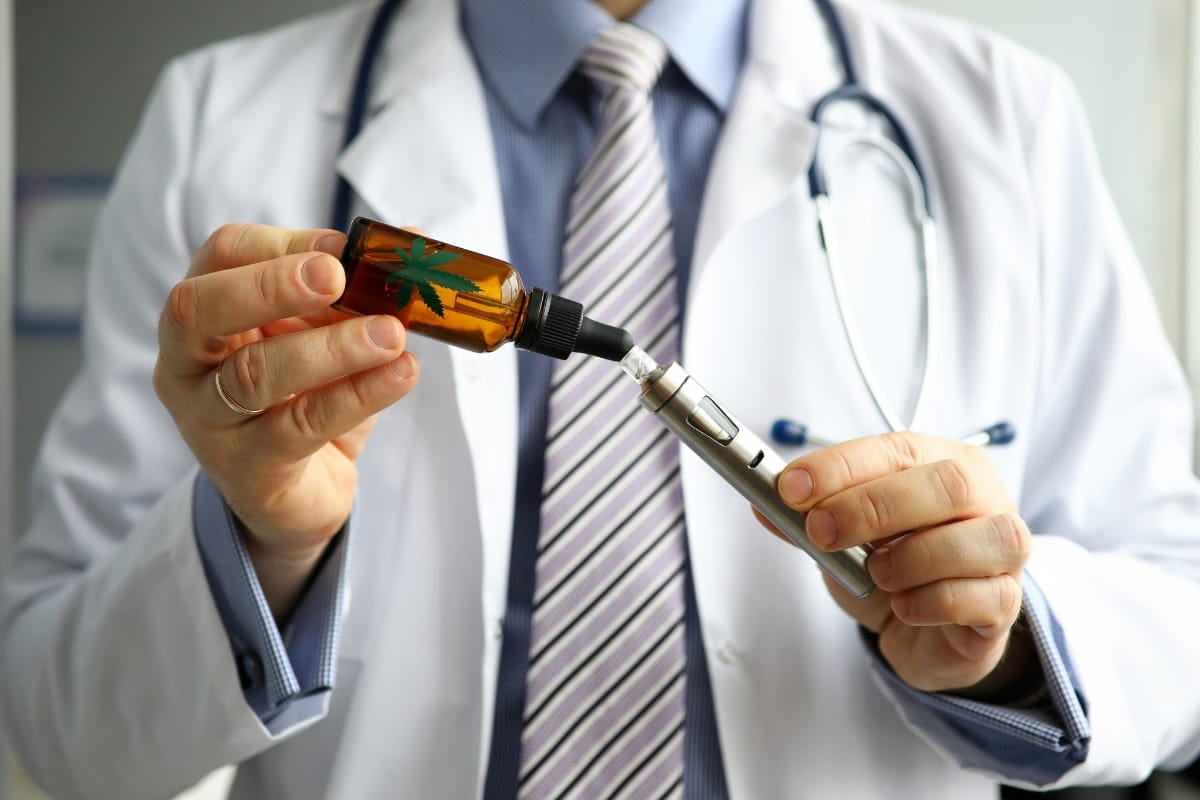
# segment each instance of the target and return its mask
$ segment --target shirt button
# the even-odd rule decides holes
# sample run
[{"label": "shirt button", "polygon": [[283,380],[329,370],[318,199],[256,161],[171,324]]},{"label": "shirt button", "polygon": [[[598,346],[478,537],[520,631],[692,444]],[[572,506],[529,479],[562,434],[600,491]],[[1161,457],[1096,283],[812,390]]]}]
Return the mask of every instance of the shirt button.
[{"label": "shirt button", "polygon": [[716,649],[716,654],[719,661],[724,664],[729,665],[734,663],[737,658],[737,653],[731,642],[724,641],[719,643]]},{"label": "shirt button", "polygon": [[472,363],[467,363],[463,369],[463,377],[469,382],[474,383],[479,381],[480,373],[479,367]]},{"label": "shirt button", "polygon": [[503,638],[503,625],[501,620],[494,620],[491,626],[491,634],[492,638],[498,640]]},{"label": "shirt button", "polygon": [[240,684],[243,690],[249,690],[263,681],[263,667],[261,659],[256,653],[245,651],[235,655],[236,666]]}]

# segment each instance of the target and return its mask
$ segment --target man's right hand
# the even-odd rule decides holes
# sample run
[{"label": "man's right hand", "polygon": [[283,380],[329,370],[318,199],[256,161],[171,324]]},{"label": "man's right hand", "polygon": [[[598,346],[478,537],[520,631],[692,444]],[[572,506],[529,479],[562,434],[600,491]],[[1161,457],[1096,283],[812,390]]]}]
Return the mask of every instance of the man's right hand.
[{"label": "man's right hand", "polygon": [[[159,356],[154,375],[155,390],[202,467],[236,515],[267,600],[277,620],[287,616],[326,546],[349,516],[357,479],[355,463],[379,411],[405,396],[418,381],[418,362],[404,350],[407,333],[397,319],[387,316],[357,317],[329,308],[344,290],[344,270],[334,255],[340,253],[346,236],[333,230],[294,231],[259,225],[226,225],[216,231],[197,253],[186,278],[172,289],[159,321]],[[231,402],[222,400],[217,383]]]}]

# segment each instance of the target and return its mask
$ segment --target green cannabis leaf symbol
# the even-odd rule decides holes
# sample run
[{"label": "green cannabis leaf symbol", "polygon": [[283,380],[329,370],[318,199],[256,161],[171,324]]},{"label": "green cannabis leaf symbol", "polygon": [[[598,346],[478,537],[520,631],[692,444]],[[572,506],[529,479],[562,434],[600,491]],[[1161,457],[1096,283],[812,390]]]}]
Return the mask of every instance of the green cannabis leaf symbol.
[{"label": "green cannabis leaf symbol", "polygon": [[457,292],[477,293],[483,291],[477,284],[457,274],[437,268],[461,257],[459,253],[445,251],[425,255],[426,241],[421,237],[415,237],[412,243],[410,252],[406,252],[399,247],[395,248],[404,266],[392,273],[385,279],[387,283],[399,281],[397,304],[401,309],[411,301],[414,289],[425,304],[438,316],[444,318],[444,307],[434,287],[439,286]]}]

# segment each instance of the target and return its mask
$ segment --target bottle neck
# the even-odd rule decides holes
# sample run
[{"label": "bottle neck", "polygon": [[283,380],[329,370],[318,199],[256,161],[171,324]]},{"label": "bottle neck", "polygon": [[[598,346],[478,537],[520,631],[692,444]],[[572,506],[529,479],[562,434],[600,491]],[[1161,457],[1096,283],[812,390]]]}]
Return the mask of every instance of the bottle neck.
[{"label": "bottle neck", "polygon": [[583,318],[583,308],[581,304],[549,293],[539,288],[529,291],[523,323],[514,341],[515,347],[561,359],[565,359],[573,352]]}]

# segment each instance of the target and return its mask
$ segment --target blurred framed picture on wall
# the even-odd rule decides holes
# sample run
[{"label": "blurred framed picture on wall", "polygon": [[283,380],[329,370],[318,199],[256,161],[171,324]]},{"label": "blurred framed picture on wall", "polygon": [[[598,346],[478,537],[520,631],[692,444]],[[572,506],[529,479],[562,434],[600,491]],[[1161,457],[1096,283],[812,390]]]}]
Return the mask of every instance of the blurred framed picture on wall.
[{"label": "blurred framed picture on wall", "polygon": [[14,323],[18,333],[55,332],[78,333],[83,302],[85,265],[99,210],[110,186],[111,175],[90,174],[22,174],[17,177],[15,201],[14,296]]}]

